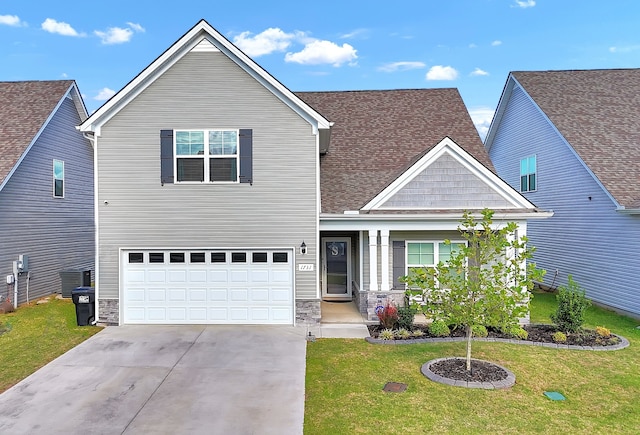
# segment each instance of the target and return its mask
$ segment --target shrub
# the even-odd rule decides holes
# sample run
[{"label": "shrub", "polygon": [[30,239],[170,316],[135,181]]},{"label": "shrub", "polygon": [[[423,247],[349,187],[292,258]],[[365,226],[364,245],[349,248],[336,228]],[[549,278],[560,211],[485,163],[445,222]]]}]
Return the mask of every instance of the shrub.
[{"label": "shrub", "polygon": [[395,337],[395,333],[392,329],[386,328],[379,333],[379,338],[383,340],[393,340]]},{"label": "shrub", "polygon": [[551,314],[551,319],[557,326],[561,330],[567,332],[577,332],[581,327],[584,322],[584,315],[586,310],[592,303],[586,298],[584,290],[573,280],[571,275],[568,276],[568,286],[561,286],[556,297],[558,304],[556,312]]},{"label": "shrub", "polygon": [[473,336],[480,337],[487,337],[488,333],[487,328],[483,325],[473,325],[472,330]]},{"label": "shrub", "polygon": [[552,336],[552,340],[557,343],[565,343],[567,339],[567,338],[566,334],[560,331],[556,331]]},{"label": "shrub", "polygon": [[378,306],[376,309],[376,313],[382,326],[387,329],[393,329],[397,323],[398,319],[398,310],[394,303],[388,301],[385,306]]},{"label": "shrub", "polygon": [[396,331],[396,337],[400,339],[408,339],[411,335],[411,334],[408,330],[404,328],[401,328]]},{"label": "shrub", "polygon": [[434,336],[439,337],[444,337],[450,335],[450,330],[447,324],[442,320],[434,320],[429,326],[429,333]]},{"label": "shrub", "polygon": [[419,329],[417,329],[412,332],[413,337],[423,337],[425,335],[423,330]]},{"label": "shrub", "polygon": [[525,329],[521,327],[516,327],[518,328],[514,328],[511,332],[511,335],[516,338],[523,340],[526,340],[528,337],[528,333]]},{"label": "shrub", "polygon": [[595,331],[598,336],[605,338],[607,338],[611,337],[611,333],[609,329],[605,327],[599,326],[597,327],[596,327]]},{"label": "shrub", "polygon": [[405,307],[398,307],[398,319],[397,321],[399,328],[403,328],[408,330],[412,329],[414,322],[414,318],[417,310],[409,306]]}]

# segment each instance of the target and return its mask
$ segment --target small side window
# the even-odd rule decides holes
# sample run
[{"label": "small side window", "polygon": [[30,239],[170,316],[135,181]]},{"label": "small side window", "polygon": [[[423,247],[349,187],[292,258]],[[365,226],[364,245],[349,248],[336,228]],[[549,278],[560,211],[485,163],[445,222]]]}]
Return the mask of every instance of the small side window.
[{"label": "small side window", "polygon": [[144,261],[144,254],[140,252],[132,253],[134,252],[130,253],[129,254],[129,263],[143,263]]},{"label": "small side window", "polygon": [[53,196],[57,198],[64,198],[64,161],[57,160],[53,160]]}]

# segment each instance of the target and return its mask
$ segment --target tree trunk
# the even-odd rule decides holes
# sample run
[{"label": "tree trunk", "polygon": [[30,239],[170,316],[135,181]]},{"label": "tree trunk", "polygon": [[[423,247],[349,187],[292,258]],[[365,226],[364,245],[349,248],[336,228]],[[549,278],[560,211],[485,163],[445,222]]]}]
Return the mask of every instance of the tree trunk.
[{"label": "tree trunk", "polygon": [[466,370],[470,372],[471,370],[471,353],[472,333],[472,329],[471,325],[467,325],[466,330],[467,341],[466,352]]}]

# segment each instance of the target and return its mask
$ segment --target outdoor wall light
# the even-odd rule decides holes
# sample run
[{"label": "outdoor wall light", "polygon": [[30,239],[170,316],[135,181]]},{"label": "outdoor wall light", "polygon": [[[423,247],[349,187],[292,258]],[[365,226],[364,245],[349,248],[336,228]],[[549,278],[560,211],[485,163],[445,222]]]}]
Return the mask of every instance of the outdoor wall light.
[{"label": "outdoor wall light", "polygon": [[306,254],[307,250],[307,247],[305,242],[303,241],[301,245],[300,246],[300,252],[302,255]]}]

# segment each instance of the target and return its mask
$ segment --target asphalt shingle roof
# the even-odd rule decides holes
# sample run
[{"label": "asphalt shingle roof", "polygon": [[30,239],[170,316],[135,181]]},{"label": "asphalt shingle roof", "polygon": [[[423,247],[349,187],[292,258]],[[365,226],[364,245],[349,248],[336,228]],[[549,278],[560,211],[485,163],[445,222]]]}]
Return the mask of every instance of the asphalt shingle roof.
[{"label": "asphalt shingle roof", "polygon": [[0,186],[3,182],[64,95],[74,82],[70,80],[60,80],[56,81],[33,81],[11,82],[0,82]]},{"label": "asphalt shingle roof", "polygon": [[522,86],[614,198],[623,206],[634,209],[640,208],[640,69],[611,69],[609,70],[585,70],[522,72],[512,72],[513,76]]},{"label": "asphalt shingle roof", "polygon": [[301,99],[328,119],[333,122],[329,152],[321,158],[321,189],[323,213],[342,213],[346,210],[357,210],[361,208],[404,172],[413,163],[447,136],[491,170],[495,171],[457,89],[422,89],[367,91],[311,92],[296,93]]}]

